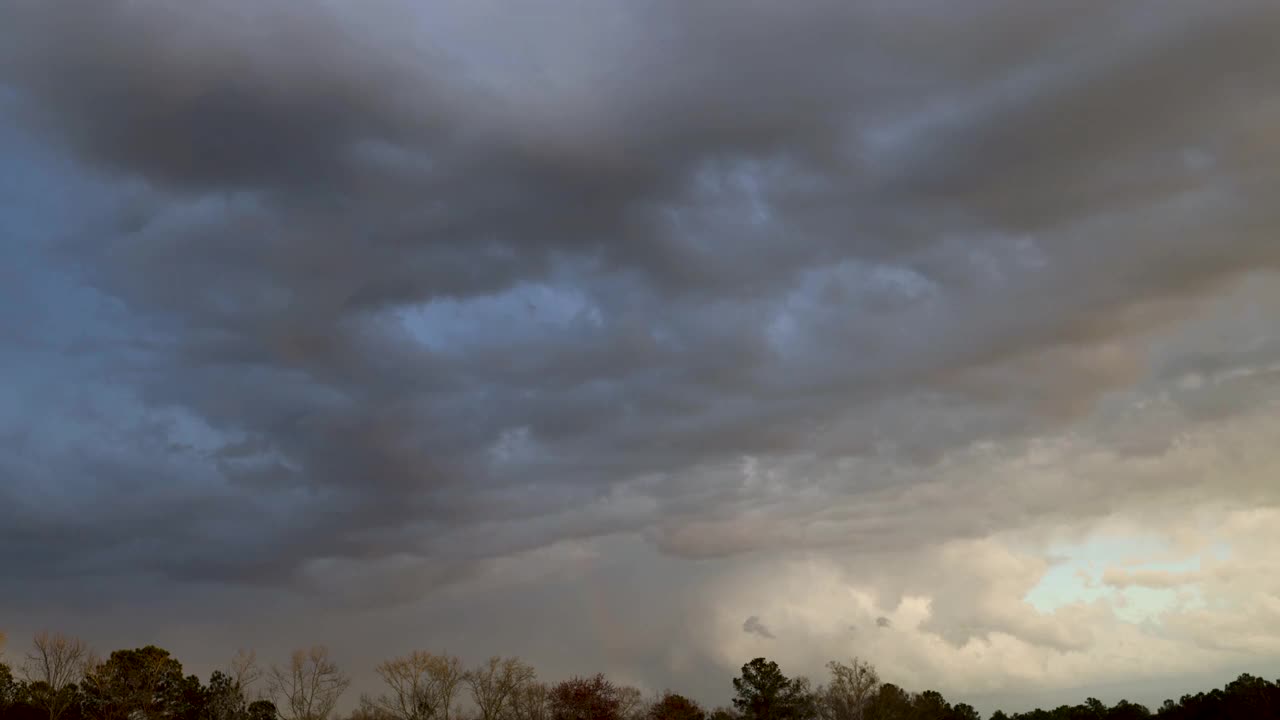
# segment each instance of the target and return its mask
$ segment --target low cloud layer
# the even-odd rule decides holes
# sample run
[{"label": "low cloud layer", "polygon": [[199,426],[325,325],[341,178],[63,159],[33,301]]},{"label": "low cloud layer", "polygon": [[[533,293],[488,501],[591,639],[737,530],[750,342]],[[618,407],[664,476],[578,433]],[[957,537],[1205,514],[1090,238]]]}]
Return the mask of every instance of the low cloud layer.
[{"label": "low cloud layer", "polygon": [[[815,653],[860,654],[901,675],[976,693],[1017,689],[1030,652],[1044,687],[1097,680],[1076,666],[1118,636],[1146,652],[1205,647],[1204,668],[1227,668],[1232,652],[1274,660],[1275,587],[1240,594],[1218,567],[1114,566],[1089,575],[1091,603],[1036,610],[1026,598],[1055,577],[1054,553],[1085,546],[1110,522],[1161,541],[1179,562],[1213,554],[1195,543],[1280,503],[1274,476],[1280,354],[1277,220],[1276,5],[1262,2],[1075,3],[1070,10],[991,0],[956,8],[933,2],[691,3],[362,3],[225,2],[179,7],[157,2],[0,0],[0,149],[15,170],[0,181],[0,369],[10,381],[0,391],[0,607],[20,627],[117,606],[169,605],[173,629],[211,611],[235,624],[270,606],[297,617],[451,607],[458,597],[499,596],[494,613],[546,612],[552,596],[591,595],[621,565],[650,583],[635,591],[665,614],[606,595],[670,632],[667,647],[625,631],[608,641],[562,617],[560,645],[512,627],[483,639],[559,669],[561,645],[654,687],[677,675],[709,688],[757,642],[813,648],[792,662],[820,670]],[[858,571],[784,585],[742,581],[756,567],[790,567],[800,555]],[[683,617],[721,617],[715,587],[733,586],[731,634],[682,641]],[[831,611],[829,644],[782,620],[808,604]],[[1117,604],[1130,590],[1201,597],[1141,613]],[[848,617],[812,598],[809,583],[856,590]],[[1266,563],[1253,535],[1222,550],[1227,568]],[[1216,640],[1192,631],[1223,603],[1246,608],[1239,626],[1215,616]],[[375,658],[376,621],[347,643],[350,654]],[[984,641],[982,663],[957,660]]]},{"label": "low cloud layer", "polygon": [[776,637],[760,619],[758,616],[751,616],[743,623],[742,628],[744,632],[768,639],[776,639]]}]

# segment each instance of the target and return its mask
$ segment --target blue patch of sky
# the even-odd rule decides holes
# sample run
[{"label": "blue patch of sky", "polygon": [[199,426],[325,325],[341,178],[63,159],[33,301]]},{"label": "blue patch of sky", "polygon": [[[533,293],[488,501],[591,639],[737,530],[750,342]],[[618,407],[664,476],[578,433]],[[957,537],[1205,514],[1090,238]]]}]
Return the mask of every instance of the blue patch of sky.
[{"label": "blue patch of sky", "polygon": [[1058,545],[1050,548],[1050,554],[1058,560],[1023,599],[1043,613],[1052,612],[1066,605],[1104,600],[1109,601],[1118,617],[1128,622],[1141,623],[1157,620],[1161,614],[1173,609],[1203,606],[1205,601],[1199,588],[1194,584],[1173,588],[1155,588],[1132,585],[1123,588],[1105,584],[1102,576],[1108,568],[1121,568],[1126,571],[1157,571],[1169,573],[1187,573],[1199,570],[1204,554],[1220,559],[1230,554],[1230,548],[1222,543],[1214,543],[1205,552],[1176,557],[1168,544],[1156,536],[1098,536],[1079,543]]},{"label": "blue patch of sky", "polygon": [[398,309],[397,315],[409,335],[422,344],[438,352],[461,351],[474,347],[516,345],[545,338],[547,332],[598,328],[603,322],[601,312],[584,292],[573,288],[536,283],[523,283],[501,293],[468,299],[439,298],[423,304]]}]

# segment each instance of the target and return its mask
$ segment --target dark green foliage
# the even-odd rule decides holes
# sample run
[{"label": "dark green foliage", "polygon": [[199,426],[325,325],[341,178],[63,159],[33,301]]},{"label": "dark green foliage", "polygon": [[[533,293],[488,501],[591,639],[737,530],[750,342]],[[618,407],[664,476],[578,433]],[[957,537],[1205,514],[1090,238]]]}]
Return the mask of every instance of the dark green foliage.
[{"label": "dark green foliage", "polygon": [[764,658],[756,658],[742,666],[742,675],[732,681],[736,695],[732,701],[735,708],[744,720],[808,720],[815,715],[814,699],[804,678],[790,679],[783,674],[777,664]]},{"label": "dark green foliage", "polygon": [[277,709],[274,703],[268,700],[259,700],[249,704],[247,710],[247,720],[276,720],[278,714]]},{"label": "dark green foliage", "polygon": [[1110,707],[1091,697],[1080,705],[1059,707],[1053,710],[1037,710],[1009,715],[997,712],[990,720],[1142,720],[1148,718],[1163,720],[1256,720],[1280,718],[1280,682],[1269,682],[1264,679],[1245,674],[1223,688],[1195,695],[1185,695],[1178,701],[1166,700],[1155,714],[1144,706],[1123,700]]},{"label": "dark green foliage", "polygon": [[1155,716],[1161,720],[1206,720],[1210,718],[1222,718],[1228,720],[1251,718],[1280,718],[1280,680],[1273,682],[1244,673],[1224,688],[1194,695],[1185,695],[1178,701],[1167,700]]},{"label": "dark green foliage", "polygon": [[166,651],[153,645],[142,648],[114,651],[107,660],[86,668],[81,683],[72,683],[60,691],[57,704],[49,702],[52,689],[43,681],[28,683],[16,679],[8,666],[0,662],[0,720],[49,720],[51,707],[58,708],[59,720],[278,720],[277,707],[270,701],[247,702],[242,688],[223,672],[214,672],[207,687],[194,675],[183,676],[181,664]]},{"label": "dark green foliage", "polygon": [[699,704],[677,693],[666,692],[661,699],[654,703],[649,709],[648,720],[706,720],[706,713]]},{"label": "dark green foliage", "polygon": [[27,700],[33,707],[41,709],[40,717],[44,720],[55,718],[62,720],[80,717],[79,708],[81,704],[80,688],[77,684],[73,683],[56,690],[44,681],[36,681],[28,684],[26,688]]},{"label": "dark green foliage", "polygon": [[4,713],[19,702],[25,693],[25,687],[15,679],[9,666],[0,662],[0,713]]},{"label": "dark green foliage", "polygon": [[868,720],[915,720],[915,710],[910,696],[897,685],[890,683],[885,683],[880,688],[869,704],[867,715]]},{"label": "dark green foliage", "polygon": [[181,664],[166,651],[153,645],[141,648],[114,651],[107,660],[86,668],[80,683],[72,683],[58,692],[58,703],[50,702],[52,690],[44,681],[27,683],[16,679],[8,666],[0,662],[0,720],[49,720],[51,708],[57,708],[59,720],[278,720],[277,707],[270,701],[247,702],[242,688],[225,673],[214,671],[207,687],[194,675],[183,675]]},{"label": "dark green foliage", "polygon": [[201,715],[201,720],[247,720],[248,706],[242,691],[231,677],[220,671],[214,671],[211,676],[205,694],[205,706]]},{"label": "dark green foliage", "polygon": [[153,645],[142,648],[116,651],[105,661],[88,670],[82,686],[82,708],[87,716],[101,720],[197,720],[197,715],[204,705],[202,689],[196,677],[184,677],[181,664],[166,651]]},{"label": "dark green foliage", "polygon": [[[0,662],[0,720],[48,720],[46,712],[32,702],[32,691],[40,692],[44,683],[38,683],[32,686],[14,677],[11,668],[7,665]],[[79,713],[68,713],[63,716],[64,720],[81,720]],[[74,693],[74,686],[70,691]]]},{"label": "dark green foliage", "polygon": [[950,720],[952,713],[952,708],[942,695],[936,691],[928,690],[914,696],[912,704],[915,717],[925,719]]}]

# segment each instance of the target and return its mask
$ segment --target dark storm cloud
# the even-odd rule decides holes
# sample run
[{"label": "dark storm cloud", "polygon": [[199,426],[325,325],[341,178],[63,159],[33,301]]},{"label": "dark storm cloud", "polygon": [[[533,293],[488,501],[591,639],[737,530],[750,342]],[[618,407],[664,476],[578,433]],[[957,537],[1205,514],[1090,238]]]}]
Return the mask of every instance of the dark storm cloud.
[{"label": "dark storm cloud", "polygon": [[[1273,100],[1264,97],[1280,59],[1266,29],[1280,18],[1270,2],[1090,4],[1066,10],[992,1],[955,8],[939,3],[544,3],[486,17],[472,5],[238,3],[8,2],[0,38],[0,82],[10,89],[5,112],[84,172],[108,179],[111,212],[57,239],[26,229],[44,257],[98,292],[81,307],[115,306],[124,317],[64,347],[98,382],[45,407],[41,442],[4,441],[6,537],[14,558],[42,556],[20,573],[138,567],[190,580],[305,582],[343,563],[407,563],[424,578],[457,578],[477,562],[566,539],[643,531],[667,552],[709,557],[769,546],[833,545],[851,537],[977,532],[986,514],[903,530],[869,517],[779,533],[768,518],[800,519],[838,497],[886,492],[890,473],[842,475],[840,461],[871,458],[885,466],[924,466],[977,441],[1011,442],[1083,416],[1105,392],[1134,384],[1144,372],[1134,338],[1189,314],[1200,295],[1277,261]],[[59,412],[75,420],[92,441],[57,441]],[[83,529],[96,552],[73,556],[72,534]],[[764,458],[759,477],[743,477],[743,457]],[[39,488],[61,483],[79,490],[48,498]],[[122,426],[122,403],[140,418]],[[770,479],[777,462],[796,471]]]},{"label": "dark storm cloud", "polygon": [[742,628],[745,633],[755,635],[767,639],[776,639],[776,637],[760,619],[758,616],[749,616],[743,623]]}]

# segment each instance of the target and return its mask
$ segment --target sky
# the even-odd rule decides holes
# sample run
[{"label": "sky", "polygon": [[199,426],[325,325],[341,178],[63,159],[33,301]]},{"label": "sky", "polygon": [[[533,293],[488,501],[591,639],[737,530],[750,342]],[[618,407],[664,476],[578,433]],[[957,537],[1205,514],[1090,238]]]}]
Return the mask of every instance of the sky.
[{"label": "sky", "polygon": [[374,663],[412,650],[524,657],[549,681],[598,670],[650,692],[672,687],[711,705],[727,702],[737,667],[761,654],[818,681],[828,660],[860,656],[887,680],[991,710],[1124,697],[1153,704],[1243,673],[1280,674],[1280,194],[1280,3],[1257,1],[800,0],[440,0],[294,1],[0,0],[0,620],[13,658],[41,627],[80,635],[101,651],[156,642],[203,676],[246,646],[277,662],[292,648],[323,642],[356,681],[344,704],[375,687]]}]

